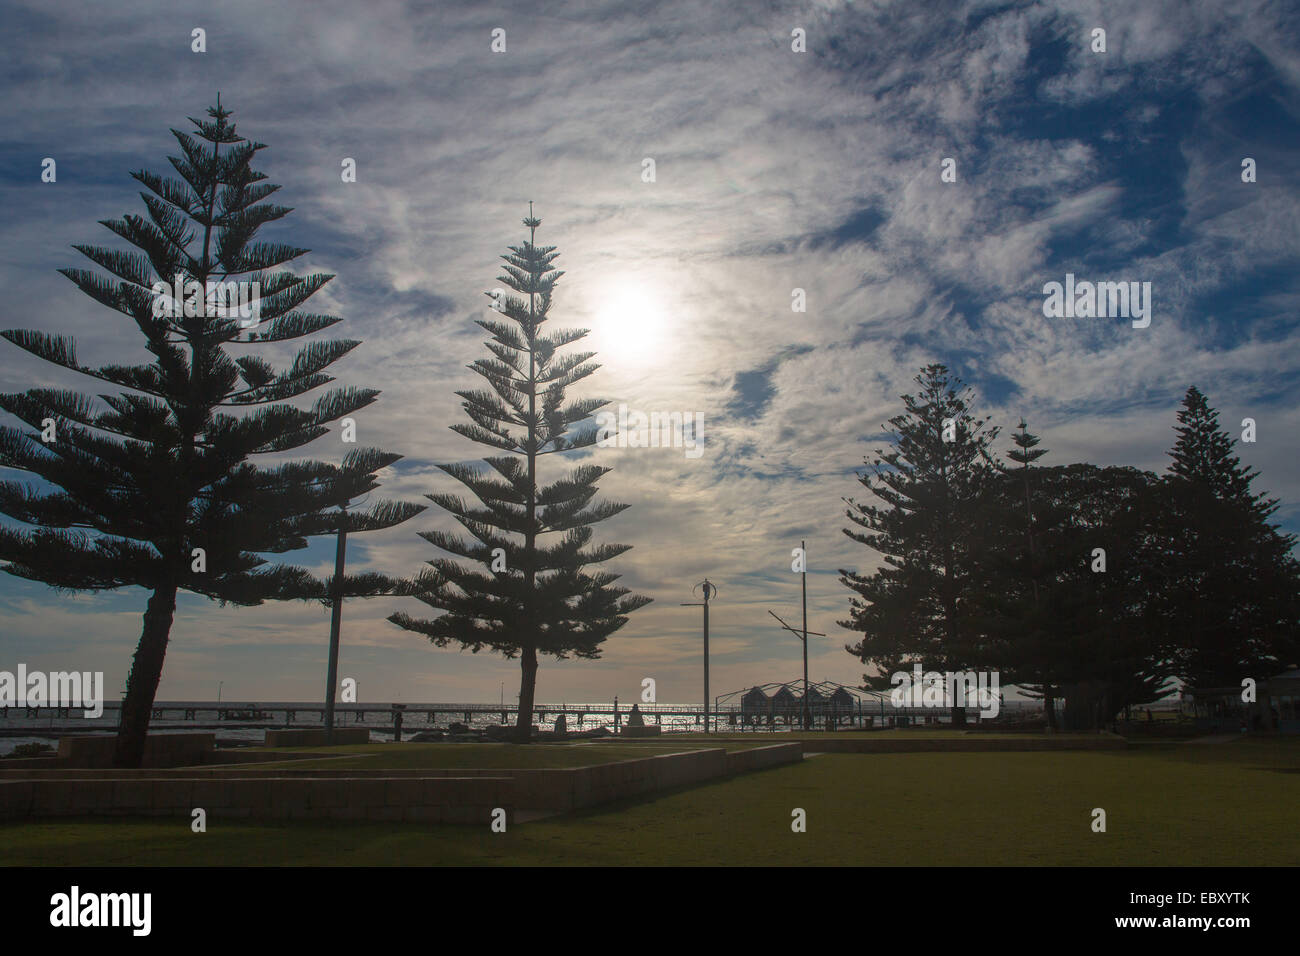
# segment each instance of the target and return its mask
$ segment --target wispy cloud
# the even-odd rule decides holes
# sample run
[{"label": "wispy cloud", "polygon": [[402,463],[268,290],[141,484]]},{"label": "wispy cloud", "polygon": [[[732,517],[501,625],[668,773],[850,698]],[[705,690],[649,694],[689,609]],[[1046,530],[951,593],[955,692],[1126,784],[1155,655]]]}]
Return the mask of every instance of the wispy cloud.
[{"label": "wispy cloud", "polygon": [[[922,363],[947,360],[979,389],[982,410],[1006,426],[1024,412],[1055,460],[1163,466],[1180,393],[1194,381],[1232,424],[1249,415],[1259,421],[1260,442],[1239,449],[1300,529],[1300,479],[1293,458],[1300,380],[1295,330],[1297,238],[1298,18],[1281,4],[1204,2],[1001,4],[828,3],[760,6],[694,2],[445,9],[398,2],[265,5],[248,1],[220,5],[125,2],[90,7],[8,4],[0,236],[7,326],[74,333],[88,361],[145,360],[131,331],[53,272],[80,263],[71,242],[114,242],[94,221],[140,209],[129,169],[164,168],[172,137],[220,93],[243,132],[269,145],[262,166],[295,212],[269,235],[312,248],[299,267],[337,275],[315,300],[365,344],[337,366],[342,381],[383,388],[379,403],[359,416],[360,441],[405,454],[382,494],[410,498],[451,485],[432,465],[483,453],[446,427],[463,418],[454,391],[476,381],[465,366],[484,353],[475,325],[530,199],[545,222],[538,238],[561,249],[555,323],[589,328],[604,365],[588,392],[641,408],[704,412],[707,453],[693,462],[674,449],[599,450],[605,495],[633,506],[597,533],[635,546],[614,564],[628,585],[657,599],[606,645],[605,661],[542,664],[543,699],[627,696],[653,675],[662,699],[693,700],[699,691],[698,611],[677,606],[705,574],[722,586],[713,618],[716,687],[725,690],[794,675],[799,650],[764,612],[798,604],[788,551],[808,538],[812,626],[832,634],[811,651],[813,677],[854,682],[861,667],[842,650],[847,594],[832,569],[872,567],[875,557],[843,536],[843,497],[860,491],[852,476]],[[327,620],[317,605],[225,609],[188,597],[180,606],[162,695],[207,696],[219,675],[245,682],[244,698],[315,697],[323,680]],[[361,676],[363,696],[493,698],[517,671],[499,658],[431,649],[383,620],[401,601],[352,602],[345,611],[344,671]],[[2,580],[4,652],[92,657],[112,678],[125,675],[144,599],[137,590],[72,602],[36,585]],[[1044,319],[1041,287],[1069,272],[1153,282],[1153,324]],[[404,526],[357,540],[352,565],[409,573],[434,554],[413,532],[449,524],[434,508]],[[0,390],[50,383],[95,390],[11,348],[0,357]],[[650,345],[630,347],[630,324],[654,320]],[[323,542],[298,560],[323,571],[332,557]],[[38,182],[42,157],[59,160],[58,184]],[[332,435],[307,449],[323,459],[342,454]],[[1242,157],[1258,160],[1258,183],[1240,182]],[[192,28],[207,30],[207,54],[189,52]],[[1107,30],[1107,53],[1089,51],[1092,28]],[[339,181],[344,157],[357,160],[358,182]],[[790,51],[793,28],[807,30],[808,53]],[[507,53],[489,51],[494,27],[506,29]],[[940,181],[941,160],[956,159],[957,182]],[[793,288],[807,291],[807,312],[791,312]],[[655,159],[656,182],[641,181],[643,159]],[[641,315],[616,306],[629,289]]]}]

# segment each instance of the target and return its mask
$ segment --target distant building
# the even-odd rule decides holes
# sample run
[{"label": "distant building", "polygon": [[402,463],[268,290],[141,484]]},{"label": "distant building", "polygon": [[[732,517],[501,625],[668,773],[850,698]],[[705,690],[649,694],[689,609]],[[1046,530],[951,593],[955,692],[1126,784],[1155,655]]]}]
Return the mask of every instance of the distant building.
[{"label": "distant building", "polygon": [[798,697],[787,687],[783,685],[770,698],[771,713],[780,716],[789,716],[799,713]]},{"label": "distant building", "polygon": [[[782,684],[770,684],[753,687],[740,696],[741,719],[743,723],[766,722],[771,719],[787,723],[801,718],[804,706],[802,680]],[[807,699],[810,717],[819,723],[826,717],[850,718],[860,711],[858,699],[850,688],[828,682],[809,685]]]},{"label": "distant building", "polygon": [[741,697],[741,706],[742,716],[746,718],[762,716],[766,718],[771,712],[770,699],[762,688],[755,686]]},{"label": "distant building", "polygon": [[[807,695],[808,710],[811,716],[815,719],[824,715],[827,709],[828,698],[824,695],[814,686],[810,686]],[[802,714],[803,708],[801,703],[798,709]]]},{"label": "distant building", "polygon": [[829,696],[830,708],[833,713],[853,713],[856,708],[856,702],[853,697],[845,687],[839,687]]},{"label": "distant building", "polygon": [[1282,733],[1300,733],[1300,669],[1294,665],[1256,686],[1256,701],[1248,702],[1242,700],[1243,687],[1239,686],[1197,688],[1189,687],[1183,690],[1198,728],[1208,731],[1226,732],[1275,729]]}]

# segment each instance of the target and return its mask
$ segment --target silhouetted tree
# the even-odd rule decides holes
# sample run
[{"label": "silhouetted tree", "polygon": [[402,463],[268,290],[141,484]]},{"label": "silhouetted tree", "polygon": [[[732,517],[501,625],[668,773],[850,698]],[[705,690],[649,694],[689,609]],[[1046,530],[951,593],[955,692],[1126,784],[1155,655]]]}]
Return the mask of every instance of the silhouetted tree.
[{"label": "silhouetted tree", "polygon": [[[485,647],[522,661],[516,736],[522,743],[530,738],[539,656],[598,658],[602,642],[627,622],[627,615],[651,600],[612,585],[620,575],[583,570],[622,554],[630,545],[592,545],[592,524],[626,510],[625,504],[593,504],[597,482],[610,468],[581,464],[550,485],[538,484],[538,458],[588,447],[597,441],[597,428],[584,423],[607,402],[582,398],[566,405],[565,389],[596,371],[592,351],[560,356],[558,350],[585,337],[587,330],[567,329],[544,335],[554,287],[562,272],[549,268],[557,255],[554,247],[536,247],[535,234],[540,222],[529,211],[529,239],[503,256],[506,274],[497,278],[520,296],[502,295],[494,305],[508,321],[493,319],[477,321],[493,338],[485,344],[493,355],[470,366],[492,389],[457,392],[472,423],[450,426],[469,439],[509,454],[485,458],[487,471],[456,463],[437,466],[468,488],[480,505],[448,493],[427,495],[470,533],[470,539],[435,531],[420,534],[438,549],[471,561],[468,565],[444,558],[433,559],[416,584],[419,600],[445,613],[429,621],[396,612],[388,620],[406,629],[424,634],[438,647],[454,642],[475,652]],[[543,536],[560,535],[555,543],[543,544]]]},{"label": "silhouetted tree", "polygon": [[1251,490],[1258,473],[1243,464],[1233,452],[1235,442],[1221,427],[1205,396],[1194,386],[1188,389],[1178,415],[1177,440],[1170,454],[1172,461],[1164,483],[1163,565],[1167,574],[1162,611],[1165,641],[1179,676],[1194,686],[1238,686],[1245,676],[1260,680],[1296,660],[1300,622],[1300,570],[1293,553],[1295,535],[1283,534],[1269,520],[1278,507],[1277,500]]},{"label": "silhouetted tree", "polygon": [[[973,596],[971,570],[982,518],[981,501],[1000,474],[988,450],[998,431],[970,414],[972,392],[942,364],[926,366],[916,378],[919,394],[902,396],[906,413],[889,420],[892,450],[877,449],[869,471],[858,478],[884,505],[865,505],[848,498],[846,516],[863,531],[844,529],[846,535],[884,555],[885,565],[867,576],[841,569],[842,582],[856,593],[851,600],[851,617],[839,625],[865,634],[860,643],[845,648],[882,674],[863,676],[868,687],[888,688],[890,674],[920,659],[929,670],[963,670],[981,657],[965,602]],[[964,723],[964,708],[954,707],[954,723]]]},{"label": "silhouetted tree", "polygon": [[[1046,449],[1036,449],[1041,439],[1027,431],[1027,422],[1022,418],[1019,424],[1019,431],[1011,436],[1016,447],[1006,454],[1009,459],[1020,466],[1017,477],[1022,482],[1024,493],[1024,535],[1026,554],[1024,565],[1030,583],[1035,632],[1031,638],[1031,642],[1038,645],[1044,644],[1047,636],[1040,628],[1044,625],[1039,616],[1041,601],[1039,580],[1041,571],[1040,565],[1036,558],[1034,532],[1033,483],[1030,465],[1048,453]],[[1053,688],[1049,680],[1037,686],[1027,685],[1021,688],[1030,696],[1041,696],[1048,728],[1054,731],[1057,727]]]},{"label": "silhouetted tree", "polygon": [[1155,602],[1163,581],[1151,530],[1159,505],[1157,476],[1134,468],[1079,464],[1039,470],[1040,493],[1043,499],[1041,595],[1044,599],[1039,629],[1045,640],[1036,645],[1048,683],[1060,687],[1065,699],[1061,723],[1066,730],[1102,729],[1125,707],[1152,702],[1166,695],[1169,670],[1161,655],[1154,625]]},{"label": "silhouetted tree", "polygon": [[[101,222],[138,251],[74,246],[112,277],[88,270],[60,269],[85,294],[132,320],[153,359],[142,365],[83,366],[70,337],[29,330],[6,330],[3,337],[45,361],[126,389],[93,397],[51,387],[0,396],[0,407],[31,428],[0,427],[0,466],[32,473],[40,483],[0,482],[0,511],[27,527],[0,527],[0,559],[6,572],[61,588],[90,591],[136,585],[150,592],[140,641],[129,674],[115,756],[117,766],[139,766],[180,589],[245,606],[271,598],[321,598],[324,585],[301,568],[269,565],[261,555],[303,548],[309,535],[334,533],[340,518],[331,510],[374,487],[377,472],[401,457],[371,449],[355,449],[340,465],[311,461],[255,466],[249,457],[297,449],[329,431],[327,425],[374,402],[378,390],[354,388],[331,389],[305,410],[285,402],[334,380],[324,370],[360,343],[352,339],[308,344],[283,368],[241,350],[304,337],[341,321],[298,308],[332,277],[273,270],[309,250],[254,241],[260,227],[285,217],[291,209],[265,201],[279,189],[249,165],[264,146],[241,137],[219,101],[192,134],[172,130],[183,155],[169,159],[180,179],[136,171],[148,215]],[[388,526],[420,507],[380,502],[363,522],[368,527]],[[375,575],[340,584],[345,593],[370,593],[388,586]]]}]

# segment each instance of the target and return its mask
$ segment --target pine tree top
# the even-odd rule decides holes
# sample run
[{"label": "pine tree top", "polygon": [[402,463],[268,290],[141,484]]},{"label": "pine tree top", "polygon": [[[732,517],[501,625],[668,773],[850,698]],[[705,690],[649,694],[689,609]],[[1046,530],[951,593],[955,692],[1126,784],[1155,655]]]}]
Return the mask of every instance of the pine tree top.
[{"label": "pine tree top", "polygon": [[[0,466],[29,473],[40,483],[0,482],[0,512],[29,527],[0,529],[0,568],[13,574],[72,589],[172,586],[238,603],[309,594],[315,585],[303,569],[268,567],[263,555],[302,548],[310,535],[334,532],[342,520],[333,509],[376,487],[376,472],[401,458],[366,448],[348,454],[341,465],[309,460],[256,467],[250,456],[288,452],[328,433],[330,424],[376,401],[378,390],[347,387],[329,390],[304,409],[288,401],[335,381],[325,370],[359,344],[358,340],[313,341],[280,369],[265,358],[232,350],[303,337],[332,326],[341,319],[298,309],[332,277],[276,270],[309,250],[255,240],[259,229],[292,211],[267,201],[278,189],[250,166],[261,145],[239,135],[220,101],[191,133],[171,130],[183,155],[168,157],[180,179],[137,170],[147,216],[130,215],[101,224],[135,248],[131,251],[84,245],[73,247],[108,274],[84,269],[60,269],[84,294],[130,319],[154,359],[145,364],[92,366],[81,363],[72,337],[30,330],[6,330],[0,336],[43,360],[121,388],[95,397],[44,387],[0,396],[0,406],[28,428],[0,427]],[[382,503],[348,519],[354,529],[385,527],[422,510],[422,505]]]},{"label": "pine tree top", "polygon": [[498,277],[517,296],[493,296],[497,317],[477,321],[491,336],[486,345],[492,356],[469,365],[489,387],[458,392],[471,423],[452,424],[452,430],[478,443],[507,453],[483,458],[487,470],[458,462],[438,466],[473,495],[433,494],[426,496],[461,524],[469,537],[434,530],[420,535],[437,548],[466,562],[435,557],[414,585],[415,597],[443,614],[427,621],[399,612],[388,619],[398,626],[425,635],[439,647],[454,642],[473,651],[488,647],[512,658],[525,649],[556,656],[598,657],[601,643],[626,623],[627,615],[651,600],[614,585],[618,574],[587,569],[626,552],[628,545],[594,544],[593,524],[626,510],[627,504],[596,501],[596,483],[610,468],[582,463],[548,485],[538,480],[541,457],[596,445],[598,429],[589,420],[607,401],[596,399],[567,400],[566,389],[596,371],[592,352],[562,354],[562,349],[586,336],[586,329],[562,329],[545,335],[538,331],[550,312],[552,290],[562,272],[548,268],[558,253],[532,243],[540,221],[529,208],[530,239],[503,256],[507,274]]},{"label": "pine tree top", "polygon": [[1174,428],[1178,437],[1172,450],[1168,453],[1172,460],[1169,471],[1173,476],[1200,485],[1221,499],[1253,502],[1263,496],[1252,494],[1251,483],[1259,474],[1240,462],[1233,450],[1236,443],[1220,426],[1217,412],[1209,404],[1205,395],[1194,384],[1187,391],[1177,417],[1178,425]]},{"label": "pine tree top", "polygon": [[1017,447],[1007,452],[1007,457],[1011,460],[1026,467],[1046,454],[1048,449],[1033,450],[1040,442],[1039,437],[1027,431],[1027,422],[1022,418],[1018,424],[1019,432],[1013,433],[1012,440]]},{"label": "pine tree top", "polygon": [[531,230],[534,230],[540,226],[542,221],[541,219],[534,216],[533,211],[533,201],[529,202],[530,211],[529,216],[522,220],[523,224]]}]

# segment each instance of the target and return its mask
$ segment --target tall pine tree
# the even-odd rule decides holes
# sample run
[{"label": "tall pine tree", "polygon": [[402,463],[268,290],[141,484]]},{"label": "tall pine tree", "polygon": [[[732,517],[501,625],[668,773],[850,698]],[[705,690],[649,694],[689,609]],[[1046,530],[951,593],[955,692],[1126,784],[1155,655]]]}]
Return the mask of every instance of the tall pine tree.
[{"label": "tall pine tree", "polygon": [[1150,702],[1164,696],[1168,672],[1153,634],[1153,600],[1163,583],[1151,542],[1150,526],[1156,509],[1158,479],[1152,474],[1132,468],[1075,464],[1038,470],[1036,517],[1037,574],[1040,602],[1034,621],[1033,658],[1043,681],[1060,690],[1065,700],[1059,726],[1067,730],[1102,729],[1126,706]]},{"label": "tall pine tree", "polygon": [[1137,469],[1079,464],[1032,469],[1031,495],[1033,555],[1026,540],[1026,503],[1023,466],[1006,470],[981,509],[987,527],[972,558],[971,628],[980,633],[981,665],[999,670],[1003,684],[1016,684],[1030,696],[1052,696],[1054,704],[1064,696],[1064,710],[1050,726],[1078,730],[1100,728],[1125,706],[1160,698],[1168,672],[1159,658],[1151,624],[1152,597],[1163,584],[1149,532],[1159,479]]},{"label": "tall pine tree", "polygon": [[[883,555],[885,565],[868,576],[841,569],[841,581],[853,591],[850,618],[839,625],[864,634],[860,643],[845,648],[881,674],[863,675],[868,687],[888,688],[889,675],[915,660],[934,670],[964,670],[980,658],[971,626],[972,565],[982,521],[982,501],[999,475],[988,448],[999,432],[971,414],[972,392],[941,363],[926,366],[916,378],[919,394],[902,396],[906,413],[889,420],[894,447],[878,450],[869,470],[858,479],[883,505],[863,504],[847,498],[847,517],[862,530],[844,529],[846,535]],[[954,723],[964,723],[964,707],[953,708]]]},{"label": "tall pine tree", "polygon": [[472,424],[453,424],[452,429],[478,443],[508,453],[483,459],[488,471],[458,463],[437,466],[468,488],[480,504],[447,493],[426,496],[454,517],[472,538],[435,531],[420,534],[435,547],[472,563],[435,557],[416,583],[417,598],[443,614],[428,621],[397,612],[388,619],[403,628],[426,635],[438,647],[455,642],[475,652],[485,647],[522,662],[516,740],[530,740],[539,656],[598,658],[602,642],[626,623],[628,614],[651,600],[613,585],[620,575],[584,570],[624,553],[630,545],[592,545],[593,524],[626,510],[627,504],[595,504],[596,482],[611,469],[589,464],[578,466],[548,486],[538,484],[537,468],[540,457],[589,447],[597,441],[597,428],[587,422],[606,401],[584,398],[566,404],[565,389],[596,371],[592,351],[561,356],[558,350],[583,338],[588,330],[569,329],[543,334],[560,271],[551,269],[556,247],[536,247],[535,234],[541,220],[533,217],[530,203],[529,238],[503,255],[505,274],[497,278],[519,296],[504,295],[494,306],[508,321],[478,320],[493,339],[485,344],[493,355],[470,366],[491,388],[458,392]]},{"label": "tall pine tree", "polygon": [[[1037,449],[1041,439],[1027,431],[1027,423],[1022,416],[1018,426],[1019,431],[1011,436],[1015,447],[1006,456],[1019,467],[1017,478],[1024,490],[1024,515],[1025,569],[1031,585],[1033,632],[1030,639],[1032,645],[1041,647],[1045,642],[1039,614],[1041,607],[1040,580],[1040,565],[1037,559],[1034,530],[1033,481],[1031,474],[1031,465],[1047,453],[1047,449]],[[1052,684],[1046,679],[1039,685],[1024,688],[1031,696],[1036,693],[1042,697],[1048,729],[1054,731],[1057,727]]]},{"label": "tall pine tree", "polygon": [[1263,678],[1295,660],[1300,644],[1300,569],[1293,552],[1296,536],[1282,533],[1269,520],[1278,508],[1277,500],[1251,490],[1258,473],[1243,464],[1233,452],[1235,442],[1218,423],[1218,414],[1194,385],[1188,389],[1179,412],[1171,465],[1164,481],[1166,506],[1161,537],[1168,577],[1162,617],[1168,651],[1177,664],[1178,676],[1194,686],[1238,686],[1244,677]]},{"label": "tall pine tree", "polygon": [[[183,155],[169,159],[180,179],[136,171],[147,213],[101,222],[138,252],[79,245],[74,248],[107,272],[60,269],[82,292],[132,320],[153,360],[138,365],[82,365],[71,337],[30,330],[6,330],[3,337],[39,358],[124,389],[97,397],[49,387],[0,396],[0,407],[30,428],[0,426],[0,466],[29,473],[39,482],[0,481],[0,512],[22,524],[0,527],[0,566],[11,574],[71,590],[97,590],[137,585],[149,592],[141,637],[130,669],[114,761],[118,766],[139,766],[180,590],[246,606],[269,598],[324,598],[324,586],[301,568],[269,564],[261,555],[303,548],[309,535],[333,533],[340,519],[332,510],[375,486],[376,472],[401,457],[371,449],[355,449],[338,465],[307,460],[257,467],[249,457],[291,451],[327,433],[331,423],[372,403],[379,393],[372,389],[338,387],[304,409],[286,402],[334,380],[324,370],[359,344],[356,340],[313,342],[280,369],[246,350],[308,336],[336,324],[339,318],[298,309],[333,276],[276,270],[309,250],[254,240],[259,228],[282,218],[292,210],[266,201],[279,189],[250,165],[263,146],[239,135],[220,101],[190,133],[172,130]],[[369,517],[368,527],[384,526],[410,514],[410,506],[380,502]],[[339,590],[365,594],[387,585],[363,575]],[[247,315],[232,307],[243,292]]]}]

